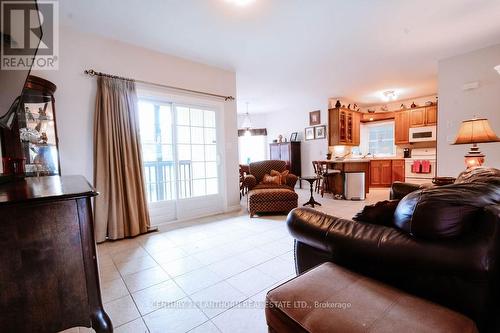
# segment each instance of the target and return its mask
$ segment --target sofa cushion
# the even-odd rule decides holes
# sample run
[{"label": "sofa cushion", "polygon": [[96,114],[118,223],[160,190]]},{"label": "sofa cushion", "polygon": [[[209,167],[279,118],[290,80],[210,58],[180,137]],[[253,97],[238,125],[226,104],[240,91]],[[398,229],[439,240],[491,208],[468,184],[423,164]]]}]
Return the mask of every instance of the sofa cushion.
[{"label": "sofa cushion", "polygon": [[365,222],[379,225],[390,226],[390,227],[394,226],[393,221],[394,213],[397,207],[400,200],[384,200],[376,203],[372,205],[367,205],[359,212],[352,219],[359,222]]},{"label": "sofa cushion", "polygon": [[486,206],[500,203],[500,178],[487,183],[478,182],[454,184],[420,190],[410,193],[399,202],[394,215],[394,223],[399,228],[414,236],[432,240],[458,237],[473,226],[474,217]]},{"label": "sofa cushion", "polygon": [[293,190],[286,188],[274,188],[270,189],[254,189],[249,192],[248,199],[253,202],[264,202],[269,201],[267,202],[280,201],[293,201],[298,199],[298,195]]}]

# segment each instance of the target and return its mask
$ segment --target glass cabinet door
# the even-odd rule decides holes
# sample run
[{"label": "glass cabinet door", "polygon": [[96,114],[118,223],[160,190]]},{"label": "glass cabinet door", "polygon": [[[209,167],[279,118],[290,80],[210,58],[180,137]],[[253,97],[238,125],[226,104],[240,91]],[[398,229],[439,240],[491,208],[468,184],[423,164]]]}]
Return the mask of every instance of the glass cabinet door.
[{"label": "glass cabinet door", "polygon": [[55,91],[55,85],[45,80],[30,76],[27,81],[23,96],[23,104],[18,112],[19,132],[25,167],[25,176],[42,176],[59,175],[60,173],[58,150],[58,144],[56,128],[53,91]]}]

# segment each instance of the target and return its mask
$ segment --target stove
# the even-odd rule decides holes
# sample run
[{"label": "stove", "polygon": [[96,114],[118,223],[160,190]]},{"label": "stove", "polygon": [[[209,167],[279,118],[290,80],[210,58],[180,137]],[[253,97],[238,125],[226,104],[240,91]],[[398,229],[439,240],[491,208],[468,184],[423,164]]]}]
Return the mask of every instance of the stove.
[{"label": "stove", "polygon": [[412,149],[410,158],[405,158],[405,182],[413,183],[418,184],[431,183],[433,178],[436,176],[436,148],[418,148],[416,149]]}]

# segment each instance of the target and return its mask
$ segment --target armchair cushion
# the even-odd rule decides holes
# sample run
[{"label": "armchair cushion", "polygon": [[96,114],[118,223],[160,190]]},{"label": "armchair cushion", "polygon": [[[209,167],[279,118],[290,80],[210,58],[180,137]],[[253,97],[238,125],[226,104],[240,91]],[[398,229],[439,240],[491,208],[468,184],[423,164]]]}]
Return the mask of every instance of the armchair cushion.
[{"label": "armchair cushion", "polygon": [[256,177],[257,183],[261,182],[265,174],[270,174],[271,170],[275,170],[279,172],[283,172],[287,169],[285,161],[277,160],[266,160],[264,161],[254,162],[249,164],[249,170],[250,174]]},{"label": "armchair cushion", "polygon": [[420,190],[410,193],[401,200],[396,209],[394,216],[394,222],[397,227],[414,236],[430,240],[454,238],[462,235],[473,226],[476,215],[480,213],[485,206],[500,203],[500,178],[497,178],[497,185],[493,182],[485,183],[478,182],[454,184]]},{"label": "armchair cushion", "polygon": [[359,222],[373,223],[372,224],[382,225],[391,227],[394,226],[393,221],[394,213],[398,205],[399,200],[385,200],[372,205],[367,205],[359,212],[352,219]]},{"label": "armchair cushion", "polygon": [[287,179],[289,172],[289,170],[285,170],[282,172],[280,172],[275,170],[271,170],[270,175],[273,176],[279,176],[280,178],[280,184],[285,184],[287,183]]},{"label": "armchair cushion", "polygon": [[271,176],[273,175],[265,174],[260,184],[263,184],[268,185],[266,184],[275,185],[281,185],[281,176],[279,175]]}]

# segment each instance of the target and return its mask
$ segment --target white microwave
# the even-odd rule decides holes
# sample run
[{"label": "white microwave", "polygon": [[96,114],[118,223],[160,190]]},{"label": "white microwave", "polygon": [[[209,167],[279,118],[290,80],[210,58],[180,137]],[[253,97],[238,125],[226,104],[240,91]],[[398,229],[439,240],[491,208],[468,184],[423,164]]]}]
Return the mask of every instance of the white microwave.
[{"label": "white microwave", "polygon": [[419,142],[432,141],[436,141],[436,126],[425,126],[423,127],[418,127],[410,128],[409,131],[409,142]]}]

